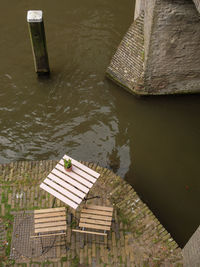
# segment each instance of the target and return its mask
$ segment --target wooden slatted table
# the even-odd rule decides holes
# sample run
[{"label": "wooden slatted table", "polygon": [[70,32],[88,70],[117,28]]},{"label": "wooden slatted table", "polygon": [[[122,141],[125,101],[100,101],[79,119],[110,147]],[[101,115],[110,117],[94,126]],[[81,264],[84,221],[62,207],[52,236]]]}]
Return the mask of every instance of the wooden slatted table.
[{"label": "wooden slatted table", "polygon": [[[109,207],[92,205],[87,205],[86,208],[82,209],[81,212],[79,226],[79,227],[83,229],[74,229],[71,231],[78,232],[79,232],[91,234],[102,235],[107,236],[106,230],[107,232],[111,229],[112,218],[113,212],[113,207]],[[91,230],[85,230],[85,228],[89,229],[93,229]],[[93,231],[96,230],[98,231]]]},{"label": "wooden slatted table", "polygon": [[[89,191],[100,175],[100,174],[86,166],[66,155],[63,156],[63,157],[47,177],[42,183],[40,187],[60,200],[74,209],[76,209],[89,192]],[[66,172],[64,168],[64,159],[71,159],[72,165],[72,172]]]}]

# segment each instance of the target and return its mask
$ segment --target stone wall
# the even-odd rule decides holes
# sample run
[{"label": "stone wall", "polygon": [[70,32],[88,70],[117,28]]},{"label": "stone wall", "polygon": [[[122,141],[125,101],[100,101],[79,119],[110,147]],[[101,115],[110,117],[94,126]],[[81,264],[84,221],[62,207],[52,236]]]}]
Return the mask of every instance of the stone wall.
[{"label": "stone wall", "polygon": [[140,87],[140,84],[143,85],[144,53],[144,34],[143,29],[144,17],[144,13],[141,13],[140,15],[134,22],[130,27],[128,31],[120,44],[116,53],[113,57],[111,63],[107,70],[107,75],[116,82],[125,88],[131,91],[134,87]]},{"label": "stone wall", "polygon": [[183,250],[183,253],[184,267],[192,266],[193,267],[199,267],[200,265],[200,225],[199,227],[196,231],[192,236],[186,245]]},{"label": "stone wall", "polygon": [[136,0],[135,3],[134,19],[135,21],[137,19],[142,11],[144,11],[145,1],[146,0]]},{"label": "stone wall", "polygon": [[193,0],[193,1],[195,4],[198,11],[200,12],[200,0]]},{"label": "stone wall", "polygon": [[192,1],[178,0],[169,0],[167,1],[157,0],[154,8],[153,21],[151,29],[151,35],[149,45],[149,51],[147,61],[145,68],[145,92],[152,94],[161,94],[193,92],[200,91],[200,51],[199,47],[200,41],[200,34],[199,30],[200,26],[200,17]]},{"label": "stone wall", "polygon": [[[168,94],[191,93],[200,92],[200,51],[199,47],[200,41],[200,17],[193,1],[179,0],[147,0],[144,6],[144,19],[139,31],[145,35],[138,38],[138,28],[137,21],[143,18],[142,12],[140,15],[129,29],[121,43],[108,68],[107,73],[110,77],[133,93],[144,95],[159,95]],[[141,45],[141,39],[145,41]],[[137,55],[142,54],[142,58]],[[197,4],[200,2],[196,0]]]},{"label": "stone wall", "polygon": [[145,66],[147,63],[149,49],[149,47],[151,36],[151,32],[153,20],[154,10],[154,8],[156,0],[152,0],[150,1],[145,1],[145,9],[144,26],[144,40],[145,58]]}]

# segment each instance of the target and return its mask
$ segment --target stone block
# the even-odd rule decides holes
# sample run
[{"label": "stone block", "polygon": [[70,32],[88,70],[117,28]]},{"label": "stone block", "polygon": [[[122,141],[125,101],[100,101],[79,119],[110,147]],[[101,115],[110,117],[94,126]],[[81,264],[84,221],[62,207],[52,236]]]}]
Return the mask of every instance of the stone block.
[{"label": "stone block", "polygon": [[160,0],[147,0],[145,4],[144,12],[141,12],[137,19],[133,23],[124,37],[111,61],[106,73],[112,79],[117,83],[132,93],[142,95],[159,95],[170,94],[193,93],[200,92],[200,51],[199,47],[200,39],[200,18],[199,13],[200,5],[199,0],[189,1],[182,0],[178,1],[174,1],[168,0],[164,1]]}]

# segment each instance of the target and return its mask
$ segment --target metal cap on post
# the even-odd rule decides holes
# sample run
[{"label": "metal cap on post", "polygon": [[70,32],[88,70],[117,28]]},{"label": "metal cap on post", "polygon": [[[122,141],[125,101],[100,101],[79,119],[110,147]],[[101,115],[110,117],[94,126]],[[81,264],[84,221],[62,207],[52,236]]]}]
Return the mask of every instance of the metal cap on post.
[{"label": "metal cap on post", "polygon": [[29,10],[27,13],[27,22],[42,22],[43,20],[43,12],[40,10]]},{"label": "metal cap on post", "polygon": [[29,30],[31,41],[33,54],[34,60],[35,70],[37,74],[48,74],[50,73],[48,57],[45,33],[43,19],[43,12],[40,10],[29,10],[27,13],[27,19]]}]

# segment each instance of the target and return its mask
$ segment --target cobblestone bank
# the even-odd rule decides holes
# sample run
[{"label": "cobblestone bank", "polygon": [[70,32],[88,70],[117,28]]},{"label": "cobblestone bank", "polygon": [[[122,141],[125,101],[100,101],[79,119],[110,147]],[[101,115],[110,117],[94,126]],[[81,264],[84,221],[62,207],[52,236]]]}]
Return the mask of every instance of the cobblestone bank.
[{"label": "cobblestone bank", "polygon": [[[81,237],[79,233],[75,233],[71,231],[71,227],[68,227],[67,234],[67,241],[70,247],[68,251],[58,246],[56,250],[56,256],[47,258],[41,257],[30,259],[23,256],[14,261],[9,260],[13,219],[12,213],[14,212],[31,210],[39,208],[52,207],[53,201],[53,197],[44,191],[39,189],[39,185],[46,175],[50,172],[57,162],[55,161],[36,161],[34,162],[19,162],[8,164],[0,165],[1,200],[1,225],[0,234],[5,240],[0,240],[5,246],[3,254],[0,254],[0,266],[14,266],[33,267],[37,266],[62,267],[66,266],[73,267],[78,266],[82,267],[89,266],[120,266],[124,267],[141,266],[182,266],[182,256],[180,248],[165,229],[159,222],[146,205],[142,202],[133,188],[122,179],[111,171],[91,163],[81,162],[102,174],[91,191],[91,195],[98,195],[102,198],[90,200],[94,204],[114,205],[114,221],[112,225],[112,230],[109,234],[108,239],[109,251],[104,244],[98,243],[97,237],[87,236],[85,246],[82,246]],[[66,206],[57,199],[54,207]],[[77,222],[73,221],[71,225],[75,226]],[[79,217],[79,210],[74,216]],[[67,212],[72,212],[69,208]],[[9,242],[7,246],[5,242]]]}]

